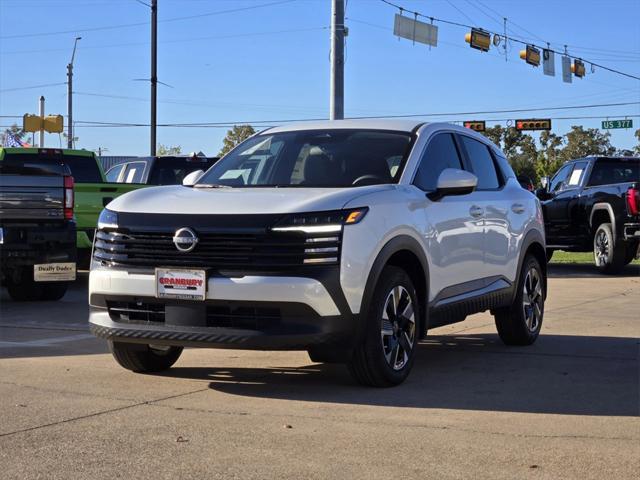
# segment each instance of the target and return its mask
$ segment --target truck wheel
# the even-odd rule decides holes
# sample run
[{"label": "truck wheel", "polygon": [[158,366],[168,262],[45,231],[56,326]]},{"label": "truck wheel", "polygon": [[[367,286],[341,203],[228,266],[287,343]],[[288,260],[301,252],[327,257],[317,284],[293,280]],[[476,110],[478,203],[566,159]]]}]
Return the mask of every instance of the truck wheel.
[{"label": "truck wheel", "polygon": [[160,372],[168,369],[177,361],[181,354],[183,349],[182,347],[158,346],[140,344],[109,341],[109,348],[116,361],[123,367],[134,372],[143,373]]},{"label": "truck wheel", "polygon": [[56,301],[62,299],[66,293],[68,286],[68,282],[50,282],[42,285],[42,295],[41,300],[50,301]]},{"label": "truck wheel", "polygon": [[361,344],[356,347],[352,359],[348,365],[350,372],[356,381],[364,385],[379,387],[388,387],[402,383],[408,375],[413,364],[418,337],[419,304],[415,290],[410,278],[405,271],[396,267],[388,266],[383,269],[366,314],[363,339]]},{"label": "truck wheel", "polygon": [[625,266],[626,250],[624,242],[616,242],[613,233],[610,223],[602,223],[595,232],[593,243],[594,253],[594,263],[600,272],[606,274],[616,274]]},{"label": "truck wheel", "polygon": [[19,272],[15,272],[17,276],[10,277],[7,281],[7,289],[10,296],[14,301],[36,301],[41,300],[43,293],[42,283],[38,283],[33,280],[33,273],[28,268],[24,268]]},{"label": "truck wheel", "polygon": [[631,243],[627,245],[626,250],[625,265],[626,265],[632,262],[635,258],[638,253],[638,249],[639,245],[636,241],[636,243]]},{"label": "truck wheel", "polygon": [[527,255],[522,266],[520,277],[516,286],[517,290],[513,304],[509,307],[496,310],[494,316],[498,333],[502,341],[507,345],[529,345],[535,342],[539,334],[543,320],[545,295],[542,269],[537,259],[531,255]]}]

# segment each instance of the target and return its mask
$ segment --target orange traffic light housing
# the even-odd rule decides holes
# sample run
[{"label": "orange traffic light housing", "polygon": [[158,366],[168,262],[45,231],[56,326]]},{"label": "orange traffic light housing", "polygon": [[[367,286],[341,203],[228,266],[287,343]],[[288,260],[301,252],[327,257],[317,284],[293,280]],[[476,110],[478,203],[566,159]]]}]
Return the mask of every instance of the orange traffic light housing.
[{"label": "orange traffic light housing", "polygon": [[571,65],[571,71],[576,77],[580,78],[584,77],[586,72],[584,63],[580,60],[577,59],[573,61],[575,62]]},{"label": "orange traffic light housing", "polygon": [[521,59],[525,60],[526,63],[535,67],[538,67],[540,64],[540,50],[531,45],[527,45],[526,50],[521,50],[519,55]]},{"label": "orange traffic light housing", "polygon": [[463,123],[464,127],[479,132],[484,132],[486,129],[486,125],[485,121],[464,121]]},{"label": "orange traffic light housing", "polygon": [[551,130],[551,119],[524,119],[520,120],[515,120],[515,126],[516,130],[520,131],[529,130],[537,131],[542,130]]},{"label": "orange traffic light housing", "polygon": [[470,32],[465,35],[465,41],[470,44],[471,47],[482,51],[489,51],[491,43],[491,37],[490,33],[480,29],[473,28]]}]

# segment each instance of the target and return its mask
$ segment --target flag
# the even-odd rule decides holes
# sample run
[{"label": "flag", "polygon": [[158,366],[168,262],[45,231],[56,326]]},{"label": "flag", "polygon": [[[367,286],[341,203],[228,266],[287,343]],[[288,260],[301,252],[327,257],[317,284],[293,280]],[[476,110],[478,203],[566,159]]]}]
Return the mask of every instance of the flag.
[{"label": "flag", "polygon": [[4,137],[3,147],[22,147],[26,145],[18,138],[18,137],[11,133],[12,132],[6,131]]}]

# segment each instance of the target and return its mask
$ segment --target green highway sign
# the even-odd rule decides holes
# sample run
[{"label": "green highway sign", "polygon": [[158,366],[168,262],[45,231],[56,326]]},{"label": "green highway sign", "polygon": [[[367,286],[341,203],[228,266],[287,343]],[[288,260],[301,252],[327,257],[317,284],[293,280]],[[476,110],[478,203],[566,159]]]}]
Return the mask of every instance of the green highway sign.
[{"label": "green highway sign", "polygon": [[602,121],[602,129],[610,129],[629,128],[633,128],[633,123],[631,119],[626,119],[624,120],[610,120]]}]

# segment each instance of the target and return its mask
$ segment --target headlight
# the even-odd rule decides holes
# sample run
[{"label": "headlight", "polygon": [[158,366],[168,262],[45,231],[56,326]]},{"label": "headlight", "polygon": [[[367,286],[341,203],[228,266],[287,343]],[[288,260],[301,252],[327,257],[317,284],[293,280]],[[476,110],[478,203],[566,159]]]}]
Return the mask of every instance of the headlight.
[{"label": "headlight", "polygon": [[118,228],[118,220],[117,213],[109,210],[105,208],[102,211],[99,216],[98,223],[98,229],[109,228]]},{"label": "headlight", "polygon": [[368,211],[368,206],[354,209],[296,214],[289,215],[272,228],[273,231],[297,231],[307,233],[324,233],[341,232],[343,225],[350,225],[359,223],[365,216]]}]

